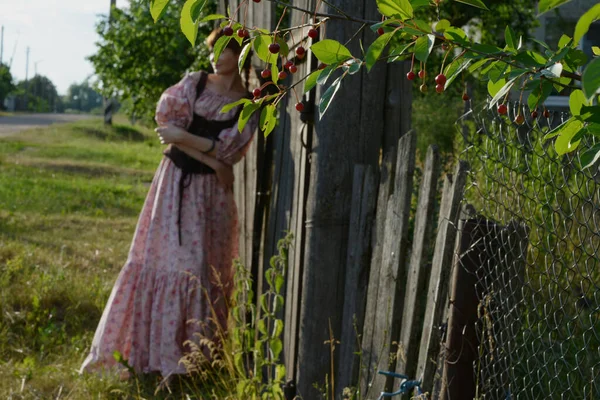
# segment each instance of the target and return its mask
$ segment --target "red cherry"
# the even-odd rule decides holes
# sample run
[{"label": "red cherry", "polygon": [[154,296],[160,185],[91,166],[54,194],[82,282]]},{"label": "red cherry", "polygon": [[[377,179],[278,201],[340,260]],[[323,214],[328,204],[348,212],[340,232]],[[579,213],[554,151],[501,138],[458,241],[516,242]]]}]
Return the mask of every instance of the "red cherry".
[{"label": "red cherry", "polygon": [[515,119],[514,122],[519,125],[522,125],[524,122],[524,116],[522,114],[518,114]]},{"label": "red cherry", "polygon": [[265,79],[269,78],[271,75],[271,71],[267,69],[261,71],[261,77]]},{"label": "red cherry", "polygon": [[415,79],[416,74],[412,71],[408,72],[406,76],[409,81],[411,81]]},{"label": "red cherry", "polygon": [[468,101],[470,98],[467,93],[463,93],[462,97],[463,101]]},{"label": "red cherry", "polygon": [[442,45],[442,49],[443,51],[447,51],[449,47],[447,43],[443,43]]},{"label": "red cherry", "polygon": [[289,71],[293,74],[297,72],[297,67],[295,65],[292,65],[289,67]]},{"label": "red cherry", "polygon": [[308,31],[308,36],[313,39],[316,39],[318,37],[318,33],[317,29],[313,28]]},{"label": "red cherry", "polygon": [[268,46],[268,50],[273,54],[277,54],[280,50],[280,45],[277,43],[272,43]]},{"label": "red cherry", "polygon": [[444,86],[445,85],[437,83],[439,84],[436,85],[436,92],[441,93],[444,91]]},{"label": "red cherry", "polygon": [[422,93],[426,93],[428,89],[426,84],[422,84],[421,86],[420,84],[420,90]]},{"label": "red cherry", "polygon": [[550,113],[546,108],[543,112],[543,116],[546,118],[549,118],[550,117]]},{"label": "red cherry", "polygon": [[497,110],[499,114],[503,115],[507,114],[508,109],[506,105],[504,104],[500,104],[497,109]]},{"label": "red cherry", "polygon": [[260,3],[261,0],[252,0],[256,3]]},{"label": "red cherry", "polygon": [[248,36],[248,31],[245,29],[238,29],[237,34],[238,36],[243,38]]},{"label": "red cherry", "polygon": [[278,76],[279,80],[282,80],[286,78],[287,77],[287,73],[284,71],[280,71],[282,72],[279,72]]},{"label": "red cherry", "polygon": [[300,47],[297,47],[295,52],[298,57],[303,57],[305,55],[306,51],[304,47],[302,46],[298,46]]},{"label": "red cherry", "polygon": [[301,102],[299,102],[295,104],[295,107],[297,111],[302,112],[304,109],[304,104]]},{"label": "red cherry", "polygon": [[384,34],[385,32],[383,28],[381,27],[377,29],[377,34],[380,36]]},{"label": "red cherry", "polygon": [[253,91],[253,96],[256,98],[260,97],[262,92],[260,88],[255,88]]},{"label": "red cherry", "polygon": [[536,119],[538,117],[538,113],[537,110],[534,110],[531,114],[531,118],[534,119]]},{"label": "red cherry", "polygon": [[224,30],[222,31],[225,36],[231,36],[233,35],[233,31],[232,27],[228,26],[222,29]]},{"label": "red cherry", "polygon": [[318,65],[318,69],[321,70],[322,70],[327,67],[327,64],[323,63],[321,63]]},{"label": "red cherry", "polygon": [[440,74],[436,76],[435,80],[436,84],[440,84],[443,85],[445,84],[447,80],[445,75],[441,74]]},{"label": "red cherry", "polygon": [[424,79],[424,78],[426,74],[425,70],[420,70],[418,74],[419,78]]},{"label": "red cherry", "polygon": [[294,65],[292,61],[287,61],[284,66],[284,68],[289,70],[289,68],[293,65]]}]

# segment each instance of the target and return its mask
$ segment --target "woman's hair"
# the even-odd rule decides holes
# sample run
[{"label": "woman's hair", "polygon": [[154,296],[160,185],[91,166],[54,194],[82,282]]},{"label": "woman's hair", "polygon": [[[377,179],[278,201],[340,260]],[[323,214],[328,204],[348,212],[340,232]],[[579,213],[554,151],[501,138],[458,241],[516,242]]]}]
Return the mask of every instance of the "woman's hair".
[{"label": "woman's hair", "polygon": [[[215,29],[210,33],[206,39],[206,43],[211,51],[213,49],[219,39],[224,36],[223,30],[220,27]],[[249,83],[251,64],[252,50],[250,50],[243,67],[244,71],[244,75],[245,85],[248,90],[249,87]],[[231,49],[235,54],[239,55],[242,51],[242,47],[235,38],[232,37],[225,48]]]}]

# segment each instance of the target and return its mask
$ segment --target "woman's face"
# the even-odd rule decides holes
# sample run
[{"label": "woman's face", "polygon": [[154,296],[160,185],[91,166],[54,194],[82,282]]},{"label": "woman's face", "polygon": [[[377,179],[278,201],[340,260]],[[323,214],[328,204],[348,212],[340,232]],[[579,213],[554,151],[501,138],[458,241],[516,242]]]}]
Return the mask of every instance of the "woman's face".
[{"label": "woman's face", "polygon": [[218,60],[214,61],[214,53],[212,50],[209,57],[212,67],[216,74],[223,75],[229,75],[233,73],[238,73],[238,55],[232,50],[228,48],[225,48],[220,55]]}]

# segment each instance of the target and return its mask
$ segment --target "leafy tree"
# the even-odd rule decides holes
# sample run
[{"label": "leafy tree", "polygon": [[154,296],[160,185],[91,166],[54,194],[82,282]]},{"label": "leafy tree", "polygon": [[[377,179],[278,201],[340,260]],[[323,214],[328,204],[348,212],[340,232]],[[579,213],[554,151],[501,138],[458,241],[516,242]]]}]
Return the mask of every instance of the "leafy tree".
[{"label": "leafy tree", "polygon": [[15,110],[20,111],[47,112],[63,112],[62,100],[58,94],[55,86],[49,78],[41,75],[37,75],[26,81],[22,81],[17,84],[16,99],[16,103]]},{"label": "leafy tree", "polygon": [[78,110],[84,112],[89,112],[102,106],[103,102],[102,95],[92,87],[90,86],[87,80],[79,84],[73,83],[69,88],[66,95],[63,99],[65,109]]},{"label": "leafy tree", "polygon": [[15,86],[13,83],[13,79],[9,69],[5,64],[0,63],[0,109],[4,108],[3,107],[4,101],[9,94],[15,90]]},{"label": "leafy tree", "polygon": [[[180,80],[184,72],[189,69],[205,69],[209,66],[208,53],[204,46],[190,47],[185,38],[180,33],[179,15],[181,2],[175,2],[164,9],[163,18],[154,25],[148,1],[132,0],[128,9],[113,9],[111,24],[106,16],[97,24],[97,31],[100,36],[97,53],[89,57],[95,69],[99,81],[98,90],[106,97],[116,96],[127,106],[125,112],[151,122],[157,100],[164,89]],[[203,24],[200,28],[200,36],[205,36],[211,27]],[[215,5],[212,1],[204,7],[209,11],[214,11]]]}]

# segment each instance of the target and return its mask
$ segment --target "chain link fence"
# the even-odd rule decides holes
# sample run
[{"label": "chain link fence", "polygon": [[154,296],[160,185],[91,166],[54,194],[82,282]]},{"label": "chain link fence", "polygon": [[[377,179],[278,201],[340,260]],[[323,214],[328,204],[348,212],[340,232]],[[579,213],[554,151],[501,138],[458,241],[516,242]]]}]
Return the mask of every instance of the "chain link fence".
[{"label": "chain link fence", "polygon": [[512,122],[519,111],[518,104],[510,104],[508,116],[501,116],[494,110],[481,109],[469,110],[458,122],[462,151],[461,158],[470,162],[470,174],[465,197],[466,209],[471,211],[468,221],[461,224],[463,230],[471,230],[469,249],[462,254],[460,265],[475,279],[478,302],[477,306],[474,375],[478,399],[600,399],[600,174],[597,165],[582,171],[576,152],[558,157],[554,149],[554,139],[544,140],[547,131],[568,118],[565,112],[551,112],[548,118],[541,115],[533,121],[528,110],[520,109],[526,117],[524,124],[519,126]]}]

